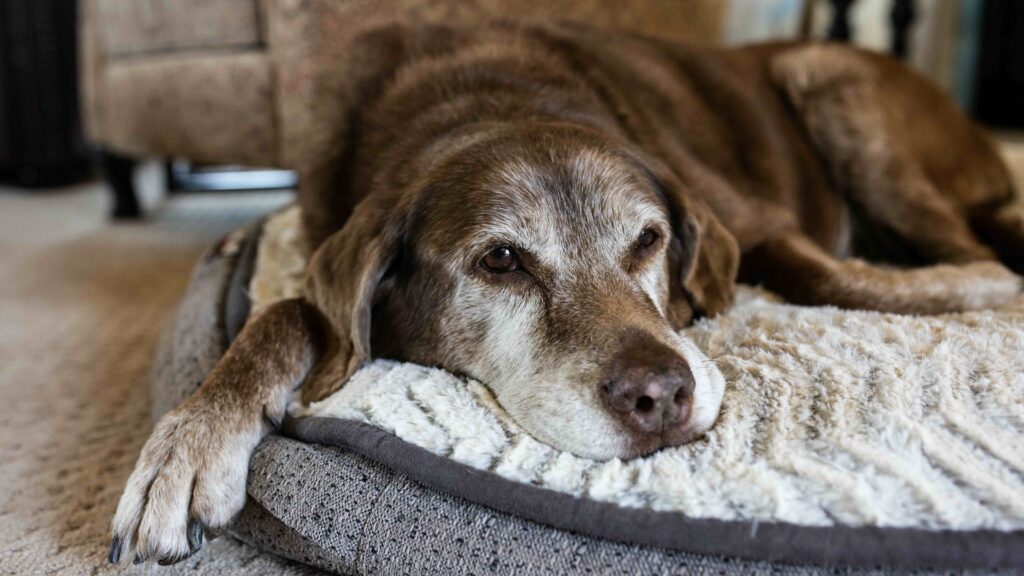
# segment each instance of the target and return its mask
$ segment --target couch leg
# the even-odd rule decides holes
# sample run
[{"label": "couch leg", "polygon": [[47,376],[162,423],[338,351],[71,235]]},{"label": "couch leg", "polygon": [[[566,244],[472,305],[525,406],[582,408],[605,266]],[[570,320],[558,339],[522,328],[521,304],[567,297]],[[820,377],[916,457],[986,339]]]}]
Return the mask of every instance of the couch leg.
[{"label": "couch leg", "polygon": [[105,150],[100,153],[104,175],[113,195],[113,204],[111,215],[114,219],[138,219],[142,214],[138,197],[133,180],[134,169],[137,163],[134,159]]}]

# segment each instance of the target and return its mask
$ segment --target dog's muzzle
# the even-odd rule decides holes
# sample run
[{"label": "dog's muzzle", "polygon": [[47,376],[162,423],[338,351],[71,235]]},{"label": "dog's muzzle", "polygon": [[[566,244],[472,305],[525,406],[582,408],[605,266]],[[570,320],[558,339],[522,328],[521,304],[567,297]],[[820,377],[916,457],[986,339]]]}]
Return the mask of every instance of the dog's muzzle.
[{"label": "dog's muzzle", "polygon": [[606,407],[621,421],[625,428],[651,450],[664,446],[682,443],[691,416],[695,383],[690,367],[680,353],[648,334],[632,332],[623,337],[623,345],[615,355],[609,367],[601,390]]}]

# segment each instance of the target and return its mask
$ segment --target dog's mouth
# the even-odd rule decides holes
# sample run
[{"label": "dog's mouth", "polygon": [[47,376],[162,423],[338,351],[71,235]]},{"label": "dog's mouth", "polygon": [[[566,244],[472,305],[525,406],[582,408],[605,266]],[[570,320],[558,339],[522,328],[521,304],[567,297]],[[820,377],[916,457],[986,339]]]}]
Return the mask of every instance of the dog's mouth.
[{"label": "dog's mouth", "polygon": [[[621,417],[613,414],[604,406],[588,406],[585,410],[576,412],[576,418],[569,417],[569,409],[557,416],[539,418],[535,411],[521,412],[507,409],[491,388],[485,385],[489,390],[497,408],[504,412],[504,416],[534,439],[558,451],[597,461],[605,461],[615,459],[628,460],[644,457],[660,451],[680,447],[702,439],[715,422],[687,416],[682,423],[669,426],[657,431],[647,432],[625,425]],[[557,413],[558,409],[552,409],[550,413]],[[557,419],[557,425],[552,424]]]},{"label": "dog's mouth", "polygon": [[[684,361],[680,366],[686,368],[685,377],[657,366],[651,369],[656,376],[645,380],[643,385],[628,386],[623,394],[608,390],[587,378],[588,384],[584,386],[538,378],[525,382],[510,380],[487,381],[471,370],[452,370],[460,378],[480,383],[490,392],[491,408],[536,440],[558,451],[593,460],[632,459],[695,442],[705,436],[717,421],[724,391],[724,379],[713,363],[695,345],[683,337],[672,346]],[[661,418],[651,418],[651,410],[656,415],[660,413]]]},{"label": "dog's mouth", "polygon": [[625,460],[647,456],[662,450],[678,447],[697,441],[704,437],[707,431],[698,427],[687,424],[687,425],[670,429],[658,434],[634,433],[632,442],[627,447],[626,452],[619,457]]}]

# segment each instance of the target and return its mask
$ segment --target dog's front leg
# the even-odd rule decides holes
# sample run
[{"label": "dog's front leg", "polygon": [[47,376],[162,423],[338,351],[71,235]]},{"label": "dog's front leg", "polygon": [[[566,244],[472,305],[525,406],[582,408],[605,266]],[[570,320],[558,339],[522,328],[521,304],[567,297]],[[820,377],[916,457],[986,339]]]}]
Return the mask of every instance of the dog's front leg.
[{"label": "dog's front leg", "polygon": [[206,532],[215,532],[225,527],[244,505],[249,457],[259,442],[283,417],[292,391],[299,386],[320,355],[319,321],[315,309],[298,299],[276,303],[251,319],[195,394],[159,420],[128,481],[112,524],[111,562],[155,560],[162,564],[177,562],[199,550]]}]

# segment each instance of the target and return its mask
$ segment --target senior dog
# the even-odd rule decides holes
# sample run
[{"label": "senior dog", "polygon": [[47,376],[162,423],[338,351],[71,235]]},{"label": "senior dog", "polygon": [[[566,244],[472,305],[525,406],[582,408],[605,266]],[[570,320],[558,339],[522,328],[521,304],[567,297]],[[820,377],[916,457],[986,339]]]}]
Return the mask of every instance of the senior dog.
[{"label": "senior dog", "polygon": [[[128,482],[114,519],[110,560],[176,562],[199,550],[207,531],[223,528],[244,505],[248,459],[259,441],[277,425],[298,386],[305,403],[326,397],[373,356],[442,367],[485,383],[508,413],[535,437],[558,448],[591,458],[633,457],[694,440],[714,425],[722,395],[707,378],[708,359],[676,332],[698,318],[722,312],[733,301],[736,280],[763,284],[792,302],[922,315],[1001,306],[1020,293],[1020,279],[1003,264],[1020,271],[1024,252],[1024,217],[1012,207],[1012,182],[990,139],[933,86],[893,60],[831,45],[772,44],[733,49],[694,48],[576,26],[499,23],[473,29],[389,26],[366,31],[351,58],[361,57],[345,128],[321,127],[328,143],[302,175],[299,197],[311,253],[305,298],[276,303],[250,320],[196,394],[159,421]],[[846,258],[857,245],[916,267],[894,268]]]}]

